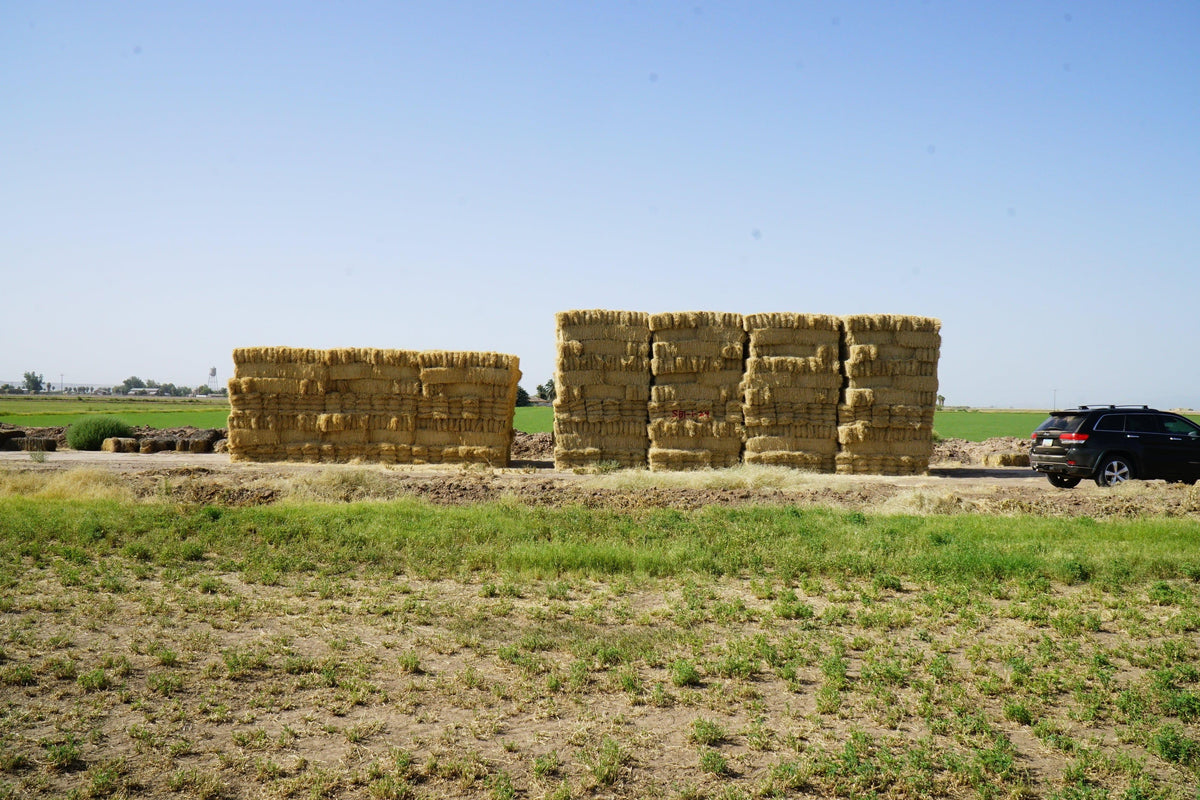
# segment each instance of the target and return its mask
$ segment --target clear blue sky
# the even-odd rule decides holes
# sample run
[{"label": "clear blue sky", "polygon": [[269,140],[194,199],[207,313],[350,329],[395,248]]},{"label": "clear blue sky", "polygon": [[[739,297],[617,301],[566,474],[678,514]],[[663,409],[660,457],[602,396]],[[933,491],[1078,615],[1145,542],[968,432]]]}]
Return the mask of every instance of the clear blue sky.
[{"label": "clear blue sky", "polygon": [[951,404],[1029,407],[1110,401],[1200,407],[1195,351],[1200,329],[1200,4],[1192,2],[685,2],[17,2],[0,4],[0,381],[38,370],[51,382],[114,383],[130,375],[195,386],[213,365],[227,379],[233,347],[271,344],[499,350],[520,355],[528,390],[553,374],[555,311],[574,308],[920,314],[943,319],[942,392]]}]

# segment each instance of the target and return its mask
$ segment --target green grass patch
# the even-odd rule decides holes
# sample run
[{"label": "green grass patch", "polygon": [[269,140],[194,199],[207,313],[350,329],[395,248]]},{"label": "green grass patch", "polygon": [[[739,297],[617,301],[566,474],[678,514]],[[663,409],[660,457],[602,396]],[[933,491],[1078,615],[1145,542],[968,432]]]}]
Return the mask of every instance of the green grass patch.
[{"label": "green grass patch", "polygon": [[200,428],[225,428],[228,423],[229,405],[225,398],[206,399],[192,398],[45,397],[0,397],[0,422],[29,427],[69,426],[100,415],[116,417],[128,425],[161,428],[192,426]]},{"label": "green grass patch", "polygon": [[866,516],[859,513],[780,507],[707,508],[693,512],[664,509],[637,512],[535,507],[506,503],[454,508],[437,507],[417,500],[339,505],[307,504],[222,509],[220,514],[165,505],[11,497],[0,499],[0,537],[10,554],[71,547],[97,554],[139,551],[149,560],[182,565],[219,559],[242,571],[356,573],[360,571],[452,576],[484,570],[508,576],[672,576],[819,575],[868,577],[880,574],[954,584],[1037,579],[1118,583],[1179,579],[1200,574],[1200,527],[1185,519],[1094,520],[970,515],[940,516]]},{"label": "green grass patch", "polygon": [[971,441],[983,441],[990,438],[1009,436],[1028,437],[1048,416],[1047,412],[1008,411],[946,410],[935,412],[934,429],[937,435],[943,438],[956,438]]},{"label": "green grass patch", "polygon": [[534,433],[551,432],[553,428],[553,409],[549,407],[530,406],[532,407],[519,407],[515,409],[514,420],[514,429],[526,433]]},{"label": "green grass patch", "polygon": [[[936,411],[934,419],[934,429],[937,435],[943,438],[957,438],[972,441],[982,441],[991,438],[1012,436],[1026,438],[1049,416],[1049,412],[1035,411],[999,411],[974,409],[972,410],[948,410]],[[1200,417],[1190,416],[1194,420],[1200,423]]]}]

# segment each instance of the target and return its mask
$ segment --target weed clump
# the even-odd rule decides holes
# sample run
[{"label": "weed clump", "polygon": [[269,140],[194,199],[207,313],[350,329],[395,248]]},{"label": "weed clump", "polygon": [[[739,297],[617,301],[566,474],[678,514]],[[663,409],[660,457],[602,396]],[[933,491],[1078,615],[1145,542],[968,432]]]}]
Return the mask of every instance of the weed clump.
[{"label": "weed clump", "polygon": [[105,438],[124,437],[131,437],[133,433],[131,427],[118,418],[110,416],[91,416],[71,425],[66,434],[67,442],[70,447],[76,450],[99,451]]}]

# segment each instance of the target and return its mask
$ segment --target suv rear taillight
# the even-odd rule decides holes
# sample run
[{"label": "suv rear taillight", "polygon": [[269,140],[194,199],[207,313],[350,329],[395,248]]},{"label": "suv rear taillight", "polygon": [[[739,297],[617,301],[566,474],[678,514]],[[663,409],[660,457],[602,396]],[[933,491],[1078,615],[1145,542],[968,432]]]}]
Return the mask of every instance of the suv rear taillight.
[{"label": "suv rear taillight", "polygon": [[1088,439],[1089,435],[1085,433],[1077,433],[1065,432],[1059,435],[1059,442],[1082,443]]}]

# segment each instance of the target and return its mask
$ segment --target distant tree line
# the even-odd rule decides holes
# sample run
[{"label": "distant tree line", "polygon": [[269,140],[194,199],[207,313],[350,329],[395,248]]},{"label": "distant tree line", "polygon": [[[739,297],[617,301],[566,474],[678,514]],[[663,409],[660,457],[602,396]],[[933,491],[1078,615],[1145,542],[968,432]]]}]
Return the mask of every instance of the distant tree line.
[{"label": "distant tree line", "polygon": [[[225,388],[214,390],[205,384],[197,387],[179,386],[172,383],[162,383],[152,380],[144,380],[137,376],[130,376],[120,383],[112,387],[112,393],[121,395],[138,394],[150,394],[160,396],[185,397],[195,395],[222,395],[226,393]],[[55,391],[54,385],[45,383],[44,375],[30,371],[24,373],[22,385],[17,386],[7,383],[0,385],[0,393],[9,393],[24,392],[36,394],[45,391]],[[90,394],[96,392],[96,387],[86,386],[75,386],[69,391],[80,394]],[[65,387],[60,386],[57,391],[64,391]]]},{"label": "distant tree line", "polygon": [[196,395],[223,394],[225,390],[214,390],[205,384],[194,388],[186,386],[178,386],[172,383],[163,384],[153,380],[144,380],[136,376],[131,376],[112,388],[114,393],[124,395],[141,393],[167,396],[182,397]]}]

